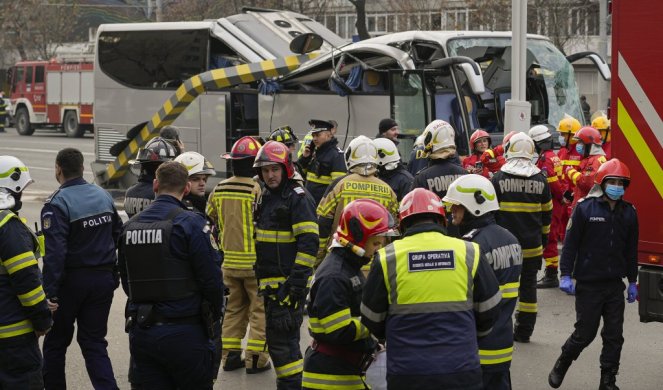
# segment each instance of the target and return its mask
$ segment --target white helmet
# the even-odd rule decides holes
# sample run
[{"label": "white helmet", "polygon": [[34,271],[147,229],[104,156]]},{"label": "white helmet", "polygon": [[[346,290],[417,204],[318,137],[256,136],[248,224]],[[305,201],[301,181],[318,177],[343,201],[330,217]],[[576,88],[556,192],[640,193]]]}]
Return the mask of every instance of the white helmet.
[{"label": "white helmet", "polygon": [[520,132],[513,135],[505,145],[505,151],[504,155],[506,160],[509,160],[515,158],[524,158],[530,160],[535,156],[535,146],[533,141],[528,135],[523,132]]},{"label": "white helmet", "polygon": [[377,167],[378,154],[376,146],[370,138],[362,135],[357,137],[351,141],[345,152],[345,158],[347,169],[349,170],[359,165],[366,164],[370,164]]},{"label": "white helmet", "polygon": [[185,166],[190,176],[198,174],[209,175],[213,175],[216,173],[212,165],[204,156],[197,152],[189,151],[190,152],[185,152],[176,157],[174,161],[181,163]]},{"label": "white helmet", "polygon": [[[29,171],[26,165],[21,162],[17,157],[6,156],[0,156],[0,209],[13,209],[17,204],[14,194],[20,193],[30,184],[34,182],[30,175]],[[20,208],[20,202],[18,202],[19,206],[16,209]]]},{"label": "white helmet", "polygon": [[535,142],[537,142],[545,140],[552,137],[552,133],[551,135],[549,128],[545,125],[543,125],[539,124],[541,125],[536,125],[531,128],[528,133],[529,137]]},{"label": "white helmet", "polygon": [[499,210],[499,202],[498,202],[495,189],[490,180],[480,175],[474,174],[468,174],[460,177],[450,184],[446,195],[442,200],[449,203],[464,206],[473,216],[480,216],[492,211]]},{"label": "white helmet", "polygon": [[446,148],[453,147],[455,148],[455,131],[449,123],[439,119],[433,121],[426,127],[425,132],[427,135],[425,141],[426,148],[433,152]]},{"label": "white helmet", "polygon": [[398,150],[395,144],[390,139],[384,138],[376,138],[373,142],[377,149],[378,157],[378,164],[381,166],[385,166],[385,168],[389,170],[394,169],[396,165],[400,162],[400,155]]}]

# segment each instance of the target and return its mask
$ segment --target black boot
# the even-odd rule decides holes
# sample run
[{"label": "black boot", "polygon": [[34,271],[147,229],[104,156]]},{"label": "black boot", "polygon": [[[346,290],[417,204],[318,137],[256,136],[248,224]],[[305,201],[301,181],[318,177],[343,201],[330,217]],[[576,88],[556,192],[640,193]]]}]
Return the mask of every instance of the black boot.
[{"label": "black boot", "polygon": [[616,377],[618,370],[614,368],[607,369],[601,369],[601,377],[599,390],[619,390],[616,384]]},{"label": "black boot", "polygon": [[252,366],[246,368],[246,373],[249,374],[255,374],[263,372],[271,369],[271,365],[268,361],[266,365],[262,367],[258,367],[258,363],[259,357],[258,355],[253,355],[252,358]]},{"label": "black boot", "polygon": [[549,385],[554,388],[558,388],[560,387],[567,372],[569,368],[573,361],[562,354],[557,360],[555,364],[548,377]]},{"label": "black boot", "polygon": [[557,268],[547,267],[545,270],[544,276],[537,285],[537,289],[555,288],[559,287],[558,270]]},{"label": "black boot", "polygon": [[226,358],[225,362],[223,365],[223,371],[232,371],[244,367],[245,365],[241,355],[241,351],[230,351]]}]

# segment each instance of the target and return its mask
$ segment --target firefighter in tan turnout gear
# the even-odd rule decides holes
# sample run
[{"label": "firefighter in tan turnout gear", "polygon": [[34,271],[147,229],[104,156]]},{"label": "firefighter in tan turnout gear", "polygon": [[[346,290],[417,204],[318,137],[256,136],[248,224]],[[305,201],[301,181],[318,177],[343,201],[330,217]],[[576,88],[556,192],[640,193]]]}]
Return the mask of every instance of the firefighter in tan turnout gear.
[{"label": "firefighter in tan turnout gear", "polygon": [[[222,355],[224,371],[230,371],[245,367],[248,374],[253,374],[271,369],[265,341],[265,316],[263,299],[258,296],[258,288],[254,268],[256,257],[253,218],[253,210],[261,192],[260,186],[253,178],[255,171],[253,164],[261,144],[247,135],[236,141],[230,153],[221,156],[232,161],[233,177],[221,181],[210,196],[207,206],[207,213],[217,226],[220,246],[224,258],[222,266],[225,286],[229,289],[228,301],[222,331]],[[247,325],[250,325],[244,360],[242,358],[242,347],[241,342],[246,333]]]},{"label": "firefighter in tan turnout gear", "polygon": [[[336,228],[344,207],[352,201],[359,199],[372,199],[383,205],[396,218],[398,211],[398,204],[396,195],[389,185],[376,176],[378,164],[377,148],[371,139],[364,136],[360,136],[351,141],[345,153],[345,160],[349,173],[331,183],[317,208],[320,239],[320,248],[317,259],[318,264],[323,260],[327,250],[329,238]],[[368,272],[368,266],[364,269]]]}]

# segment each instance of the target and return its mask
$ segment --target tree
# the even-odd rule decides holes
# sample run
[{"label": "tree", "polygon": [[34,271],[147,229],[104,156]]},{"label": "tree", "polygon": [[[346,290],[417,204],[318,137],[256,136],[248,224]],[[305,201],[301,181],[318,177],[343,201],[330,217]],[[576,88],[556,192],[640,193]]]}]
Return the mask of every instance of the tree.
[{"label": "tree", "polygon": [[189,0],[185,1],[177,0],[164,4],[164,11],[163,15],[164,21],[178,21],[183,20],[192,21],[208,19],[215,19],[240,13],[243,7],[251,7],[294,11],[315,18],[322,16],[328,7],[329,0],[234,0],[230,1],[208,0]]},{"label": "tree", "polygon": [[10,0],[4,4],[2,25],[5,32],[5,43],[17,50],[22,60],[33,59],[37,57],[44,59],[52,58],[55,54],[57,49],[67,42],[73,41],[80,37],[73,36],[78,10],[78,1],[50,0]]},{"label": "tree", "polygon": [[368,31],[366,23],[366,0],[349,0],[355,7],[357,15],[356,24],[355,24],[360,40],[368,39],[371,37]]}]

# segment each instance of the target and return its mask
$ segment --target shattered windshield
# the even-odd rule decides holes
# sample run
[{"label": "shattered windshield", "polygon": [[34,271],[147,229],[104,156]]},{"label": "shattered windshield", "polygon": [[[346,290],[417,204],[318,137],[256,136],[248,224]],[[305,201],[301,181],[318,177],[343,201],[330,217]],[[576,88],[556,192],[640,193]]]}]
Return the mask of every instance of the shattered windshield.
[{"label": "shattered windshield", "polygon": [[[579,119],[583,120],[578,91],[573,68],[562,53],[549,40],[529,38],[527,42],[527,58],[526,67],[530,78],[542,79],[545,84],[546,99],[540,99],[547,107],[548,116],[546,122],[555,125],[567,114]],[[484,81],[487,91],[493,91],[499,88],[510,90],[511,64],[511,39],[506,37],[479,37],[475,38],[457,38],[448,41],[447,48],[450,56],[469,56],[482,65],[484,76]],[[528,101],[533,99],[532,91],[528,90]],[[534,103],[532,107],[534,117],[536,108]]]}]

